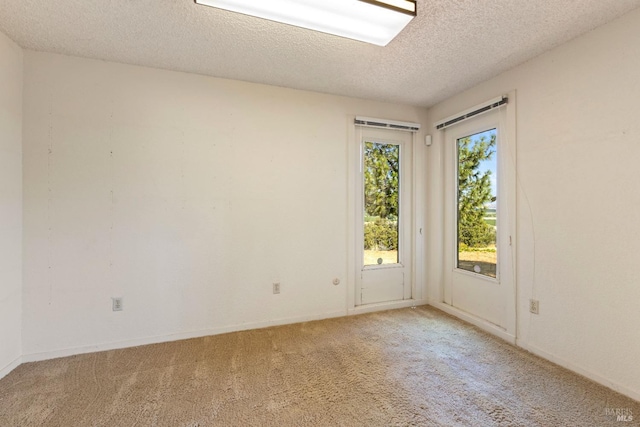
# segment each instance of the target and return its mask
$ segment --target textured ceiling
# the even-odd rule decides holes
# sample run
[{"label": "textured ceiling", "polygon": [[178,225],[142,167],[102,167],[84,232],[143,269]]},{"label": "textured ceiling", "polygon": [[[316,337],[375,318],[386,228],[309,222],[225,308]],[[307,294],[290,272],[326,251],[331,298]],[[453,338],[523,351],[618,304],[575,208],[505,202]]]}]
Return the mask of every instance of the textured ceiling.
[{"label": "textured ceiling", "polygon": [[198,5],[191,0],[0,0],[0,29],[24,48],[248,81],[300,89],[422,106],[430,106],[640,6],[639,0],[418,0],[419,14],[397,38],[384,48]]}]

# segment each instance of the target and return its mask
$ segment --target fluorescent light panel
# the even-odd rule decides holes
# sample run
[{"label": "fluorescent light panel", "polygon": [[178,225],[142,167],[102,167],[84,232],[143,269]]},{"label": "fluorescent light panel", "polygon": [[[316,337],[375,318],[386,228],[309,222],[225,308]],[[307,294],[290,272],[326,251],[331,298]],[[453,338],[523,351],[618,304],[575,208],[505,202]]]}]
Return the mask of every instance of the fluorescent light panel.
[{"label": "fluorescent light panel", "polygon": [[322,32],[370,43],[381,46],[385,46],[398,35],[401,30],[416,16],[416,2],[411,0],[254,0],[194,0],[199,4],[218,8]]}]

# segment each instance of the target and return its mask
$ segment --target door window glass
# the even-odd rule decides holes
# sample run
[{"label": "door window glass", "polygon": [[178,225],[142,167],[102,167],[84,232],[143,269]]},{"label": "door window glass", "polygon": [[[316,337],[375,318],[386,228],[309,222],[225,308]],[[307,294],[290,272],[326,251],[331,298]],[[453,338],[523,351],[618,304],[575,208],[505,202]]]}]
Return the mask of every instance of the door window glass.
[{"label": "door window glass", "polygon": [[365,142],[364,149],[364,265],[399,264],[399,205],[400,183],[400,145],[371,142]]},{"label": "door window glass", "polygon": [[457,206],[457,268],[494,278],[497,274],[497,220],[497,150],[497,133],[496,128],[457,139],[457,157],[458,161],[457,186],[458,195]]}]

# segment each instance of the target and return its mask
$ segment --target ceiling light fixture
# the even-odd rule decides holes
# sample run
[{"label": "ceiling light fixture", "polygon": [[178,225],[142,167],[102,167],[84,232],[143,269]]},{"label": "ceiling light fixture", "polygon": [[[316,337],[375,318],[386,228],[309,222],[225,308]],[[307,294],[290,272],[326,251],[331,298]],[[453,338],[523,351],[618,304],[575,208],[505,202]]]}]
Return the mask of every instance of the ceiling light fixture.
[{"label": "ceiling light fixture", "polygon": [[417,14],[416,0],[194,0],[198,4],[227,10],[300,27],[361,41],[381,46],[385,46],[398,35]]}]

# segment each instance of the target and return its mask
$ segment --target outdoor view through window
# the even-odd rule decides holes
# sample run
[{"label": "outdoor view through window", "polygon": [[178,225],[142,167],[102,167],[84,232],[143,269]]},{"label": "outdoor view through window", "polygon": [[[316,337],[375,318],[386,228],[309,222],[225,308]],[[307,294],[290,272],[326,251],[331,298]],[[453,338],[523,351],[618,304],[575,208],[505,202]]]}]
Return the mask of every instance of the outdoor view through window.
[{"label": "outdoor view through window", "polygon": [[399,145],[365,142],[364,151],[364,265],[394,264],[399,263],[399,256],[398,252],[399,242],[398,231],[399,205],[400,149]]},{"label": "outdoor view through window", "polygon": [[458,177],[457,230],[458,247],[457,268],[495,278],[497,273],[497,249],[496,245],[497,221],[497,132],[495,128],[484,132],[457,139]]}]

